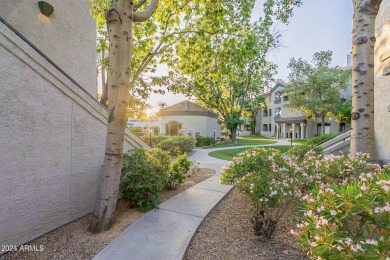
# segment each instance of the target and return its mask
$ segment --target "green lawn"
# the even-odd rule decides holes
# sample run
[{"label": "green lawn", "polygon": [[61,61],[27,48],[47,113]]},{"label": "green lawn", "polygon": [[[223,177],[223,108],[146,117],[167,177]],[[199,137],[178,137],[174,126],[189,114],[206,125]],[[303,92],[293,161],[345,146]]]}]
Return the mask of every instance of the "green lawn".
[{"label": "green lawn", "polygon": [[306,142],[306,140],[296,139],[291,142],[295,143],[300,144],[305,144]]},{"label": "green lawn", "polygon": [[[215,158],[232,161],[233,159],[237,154],[242,152],[250,148],[238,148],[234,149],[229,149],[211,152],[208,155]],[[289,146],[268,146],[263,148],[272,148],[280,150],[283,153],[288,151],[291,147]]]},{"label": "green lawn", "polygon": [[245,139],[274,139],[276,138],[266,136],[256,135],[252,135],[248,136],[239,136],[240,138]]},{"label": "green lawn", "polygon": [[231,147],[247,145],[262,145],[273,144],[277,143],[276,141],[268,140],[251,140],[237,139],[237,144],[231,144],[233,143],[229,140],[230,141],[225,141],[222,143],[217,143],[215,146],[213,145],[206,147],[202,148],[204,149],[221,148],[227,147]]}]

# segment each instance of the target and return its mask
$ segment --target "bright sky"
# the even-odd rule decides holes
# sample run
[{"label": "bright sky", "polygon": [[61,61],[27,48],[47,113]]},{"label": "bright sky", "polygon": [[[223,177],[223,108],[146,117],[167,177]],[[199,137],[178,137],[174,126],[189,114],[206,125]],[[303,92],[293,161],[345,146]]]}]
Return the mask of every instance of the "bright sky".
[{"label": "bright sky", "polygon": [[[275,78],[280,79],[287,80],[288,72],[287,65],[292,57],[298,58],[301,57],[306,60],[311,60],[313,54],[318,51],[327,50],[333,51],[333,65],[345,66],[347,61],[346,55],[351,51],[351,39],[353,8],[351,0],[303,0],[303,4],[300,8],[295,9],[294,16],[291,18],[288,26],[279,24],[277,28],[282,34],[282,47],[272,53],[270,57],[274,62],[278,64],[278,73]],[[175,95],[167,92],[164,96],[160,95],[152,94],[148,102],[153,107],[146,112],[153,113],[158,111],[158,103],[162,101],[166,102],[169,106],[186,99],[183,95]],[[261,13],[263,0],[258,0],[252,19],[257,19]],[[162,75],[167,71],[162,65],[157,72]]]}]

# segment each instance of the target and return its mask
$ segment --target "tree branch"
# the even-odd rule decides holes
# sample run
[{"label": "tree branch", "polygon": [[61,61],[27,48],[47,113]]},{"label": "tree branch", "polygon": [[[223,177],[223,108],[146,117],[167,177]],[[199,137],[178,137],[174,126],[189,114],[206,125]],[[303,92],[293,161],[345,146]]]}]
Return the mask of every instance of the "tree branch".
[{"label": "tree branch", "polygon": [[144,3],[146,3],[147,0],[141,0],[140,2],[135,5],[133,9],[135,13]]},{"label": "tree branch", "polygon": [[159,0],[152,0],[152,2],[151,2],[146,10],[142,12],[134,12],[133,15],[133,21],[136,22],[143,22],[149,19],[153,14],[157,8]]}]

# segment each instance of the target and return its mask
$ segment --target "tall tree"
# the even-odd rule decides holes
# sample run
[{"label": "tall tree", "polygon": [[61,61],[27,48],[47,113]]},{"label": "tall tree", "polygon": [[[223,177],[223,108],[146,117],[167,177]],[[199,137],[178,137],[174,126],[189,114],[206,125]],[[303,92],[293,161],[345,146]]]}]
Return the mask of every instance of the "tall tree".
[{"label": "tall tree", "polygon": [[311,64],[301,58],[296,61],[293,57],[288,66],[291,71],[289,75],[290,83],[283,89],[284,95],[288,95],[289,101],[289,107],[294,110],[302,111],[305,116],[314,120],[317,116],[321,116],[322,134],[325,134],[325,118],[334,116],[338,113],[338,108],[342,105],[342,101],[339,90],[345,88],[350,76],[350,70],[330,67],[332,59],[332,51],[323,51],[314,54],[313,59]]},{"label": "tall tree", "polygon": [[254,136],[256,133],[257,118],[258,112],[262,109],[266,109],[266,106],[265,99],[263,96],[255,94],[250,94],[248,98],[246,99],[243,112],[244,116],[248,119],[248,123],[251,128],[251,132]]},{"label": "tall tree", "polygon": [[108,95],[108,110],[109,116],[108,120],[106,146],[103,169],[99,191],[95,207],[89,228],[90,232],[100,232],[111,228],[117,201],[122,164],[123,146],[129,100],[131,66],[131,49],[133,22],[143,22],[150,18],[156,9],[158,4],[158,0],[152,0],[148,7],[141,12],[135,11],[147,1],[141,1],[135,5],[132,1],[124,0],[112,0],[112,8],[105,14],[107,22],[110,49],[109,52],[109,64],[108,81],[110,85]]},{"label": "tall tree", "polygon": [[375,22],[382,0],[353,0],[354,12],[352,38],[353,69],[352,76],[353,91],[352,100],[352,117],[351,156],[355,157],[357,153],[362,152],[370,154],[372,160],[376,159],[375,143],[374,139],[375,135],[374,122],[374,48],[376,40],[375,35]]},{"label": "tall tree", "polygon": [[185,43],[178,46],[176,52],[178,59],[173,63],[169,64],[173,70],[170,75],[169,89],[183,93],[190,97],[195,97],[198,103],[219,113],[232,136],[232,141],[236,142],[237,127],[242,123],[242,114],[245,102],[250,96],[260,95],[262,91],[262,83],[270,79],[274,73],[276,66],[265,59],[270,51],[278,45],[278,35],[273,34],[270,29],[272,25],[268,17],[254,24],[250,24],[250,8],[241,10],[239,5],[235,10],[229,11],[221,10],[225,14],[219,22],[222,28],[220,33],[196,35],[196,42],[193,37],[185,39]]}]

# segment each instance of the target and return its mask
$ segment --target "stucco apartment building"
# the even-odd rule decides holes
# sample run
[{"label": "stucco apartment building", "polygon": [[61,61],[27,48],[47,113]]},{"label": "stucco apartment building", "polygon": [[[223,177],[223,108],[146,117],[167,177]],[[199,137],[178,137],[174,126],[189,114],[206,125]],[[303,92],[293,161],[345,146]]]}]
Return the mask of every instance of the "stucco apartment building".
[{"label": "stucco apartment building", "polygon": [[[270,90],[264,94],[266,105],[267,108],[259,112],[257,116],[257,128],[259,133],[264,136],[269,136],[281,138],[306,139],[321,134],[321,127],[322,127],[320,118],[314,119],[316,120],[308,119],[299,111],[292,110],[289,106],[288,96],[283,94],[283,90],[286,83],[279,79]],[[334,120],[330,120],[326,117],[325,126],[325,133],[337,133],[351,127],[349,123],[339,123]],[[350,80],[345,89],[340,89],[340,98],[350,101],[352,93],[351,87],[352,85]],[[348,54],[348,66],[351,66],[351,56]]]},{"label": "stucco apartment building", "polygon": [[[44,2],[52,6],[53,13],[45,15],[41,10],[37,0],[0,0],[0,170],[0,245],[20,245],[78,218],[87,214],[93,210],[99,186],[104,158],[107,129],[107,110],[97,101],[96,68],[96,23],[89,13],[88,0],[48,0]],[[130,130],[126,130],[124,145],[125,150],[137,147],[149,147]]]}]

